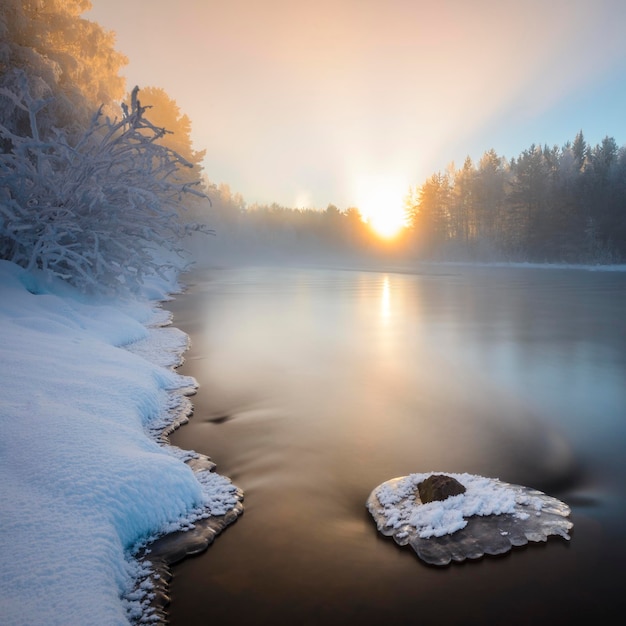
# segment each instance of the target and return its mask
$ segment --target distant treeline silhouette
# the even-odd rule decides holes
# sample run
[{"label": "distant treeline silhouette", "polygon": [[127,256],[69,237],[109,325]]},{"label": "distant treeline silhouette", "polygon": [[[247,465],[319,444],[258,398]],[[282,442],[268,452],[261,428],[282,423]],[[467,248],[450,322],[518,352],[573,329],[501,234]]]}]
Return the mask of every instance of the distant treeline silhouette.
[{"label": "distant treeline silhouette", "polygon": [[607,136],[595,147],[588,146],[581,131],[561,148],[532,145],[517,158],[508,161],[491,150],[485,153],[476,166],[468,157],[461,169],[450,168],[444,173],[434,174],[419,188],[411,192],[407,204],[413,246],[425,257],[448,258],[500,259],[518,261],[593,263],[614,263],[626,258],[626,148],[618,148],[615,139]]},{"label": "distant treeline silhouette", "polygon": [[445,172],[434,173],[426,182],[409,189],[405,201],[407,221],[405,231],[393,242],[382,242],[364,223],[356,206],[342,211],[332,204],[322,211],[313,209],[292,209],[276,204],[247,206],[241,195],[232,193],[228,185],[207,185],[213,204],[211,225],[215,225],[218,237],[205,245],[219,248],[227,242],[248,253],[267,253],[284,257],[326,254],[367,256],[384,252],[413,259],[467,261],[510,261],[607,264],[622,262],[626,259],[626,147],[619,148],[614,138],[605,137],[600,144],[589,147],[581,131],[561,148],[533,145],[510,161],[489,149],[475,165],[468,156],[460,170],[450,165]]}]

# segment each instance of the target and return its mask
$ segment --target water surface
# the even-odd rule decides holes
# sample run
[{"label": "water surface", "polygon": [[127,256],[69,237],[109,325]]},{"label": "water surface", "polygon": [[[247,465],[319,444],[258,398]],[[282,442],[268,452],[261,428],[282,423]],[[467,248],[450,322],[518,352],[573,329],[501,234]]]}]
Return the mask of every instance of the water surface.
[{"label": "water surface", "polygon": [[[176,326],[190,334],[192,344],[181,372],[195,376],[200,384],[191,421],[171,437],[173,444],[207,454],[245,493],[245,514],[201,556],[175,565],[170,612],[172,626],[258,624],[334,625],[339,624],[565,624],[575,618],[599,618],[625,606],[620,580],[626,559],[624,528],[626,511],[626,273],[520,268],[475,268],[456,266],[426,266],[412,273],[314,269],[256,268],[212,270],[185,276],[189,290],[170,304]],[[513,551],[507,556],[438,568],[426,566],[407,548],[398,548],[391,539],[379,536],[364,504],[373,487],[393,477],[428,471],[471,472],[537,488],[570,504],[574,526],[570,543],[559,538]]]}]

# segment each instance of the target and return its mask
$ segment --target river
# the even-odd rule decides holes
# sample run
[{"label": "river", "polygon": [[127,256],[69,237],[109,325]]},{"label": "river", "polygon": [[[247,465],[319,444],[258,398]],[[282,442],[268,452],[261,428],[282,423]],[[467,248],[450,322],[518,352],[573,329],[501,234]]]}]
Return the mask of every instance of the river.
[{"label": "river", "polygon": [[[171,436],[172,444],[211,456],[222,473],[245,491],[245,514],[222,534],[205,553],[173,566],[171,626],[267,624],[300,626],[450,624],[569,624],[575,619],[602,622],[626,607],[622,581],[626,546],[626,271],[425,265],[410,271],[366,271],[313,268],[257,267],[204,270],[183,276],[188,290],[167,305],[175,325],[190,335],[191,345],[180,371],[198,379],[192,420]],[[364,503],[372,489],[389,478],[430,471],[479,474],[538,489],[571,505],[574,526],[570,542],[558,537],[497,556],[441,568],[425,565],[410,551],[379,535]]]}]

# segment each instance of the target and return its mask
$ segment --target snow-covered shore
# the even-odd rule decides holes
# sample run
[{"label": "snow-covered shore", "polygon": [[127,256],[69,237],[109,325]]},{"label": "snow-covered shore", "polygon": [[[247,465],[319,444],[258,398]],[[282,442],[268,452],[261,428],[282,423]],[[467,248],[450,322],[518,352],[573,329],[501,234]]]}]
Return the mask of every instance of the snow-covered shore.
[{"label": "snow-covered shore", "polygon": [[239,503],[240,491],[226,478],[208,470],[198,476],[185,461],[194,455],[158,442],[158,432],[190,410],[186,397],[197,381],[174,372],[187,346],[188,336],[169,325],[169,316],[158,304],[177,288],[175,281],[154,280],[140,299],[130,300],[89,298],[60,283],[50,284],[9,262],[0,261],[0,490],[0,612],[2,624],[70,624],[127,625],[150,615],[150,585],[135,589],[147,571],[131,555],[136,548],[155,536],[185,528],[200,518],[223,515]]}]

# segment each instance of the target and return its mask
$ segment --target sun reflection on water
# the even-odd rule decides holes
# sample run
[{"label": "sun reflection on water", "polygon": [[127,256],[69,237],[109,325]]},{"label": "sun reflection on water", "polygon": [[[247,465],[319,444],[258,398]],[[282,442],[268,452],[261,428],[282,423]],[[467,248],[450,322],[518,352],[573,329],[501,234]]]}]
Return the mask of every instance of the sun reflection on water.
[{"label": "sun reflection on water", "polygon": [[390,284],[389,277],[385,275],[383,279],[382,285],[381,304],[380,312],[383,323],[388,323],[391,313],[391,305]]}]

